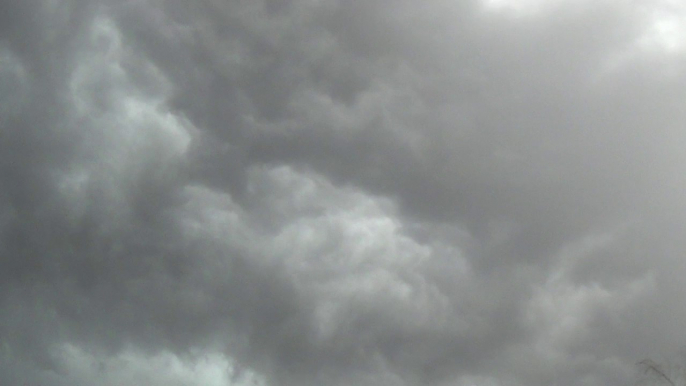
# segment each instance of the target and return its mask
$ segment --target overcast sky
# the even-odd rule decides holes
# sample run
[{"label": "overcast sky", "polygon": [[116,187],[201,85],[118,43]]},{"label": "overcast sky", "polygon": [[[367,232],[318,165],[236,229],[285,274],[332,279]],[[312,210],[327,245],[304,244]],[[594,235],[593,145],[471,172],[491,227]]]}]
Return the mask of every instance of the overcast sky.
[{"label": "overcast sky", "polygon": [[675,0],[0,0],[0,384],[11,386],[248,386],[631,386],[641,379],[635,364],[643,358],[673,359],[686,345],[686,4]]}]

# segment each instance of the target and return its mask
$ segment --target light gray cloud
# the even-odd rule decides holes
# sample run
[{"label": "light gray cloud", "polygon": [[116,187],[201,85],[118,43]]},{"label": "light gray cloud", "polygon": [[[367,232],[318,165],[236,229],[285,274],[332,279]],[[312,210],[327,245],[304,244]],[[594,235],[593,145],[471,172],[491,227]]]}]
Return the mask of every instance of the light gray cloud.
[{"label": "light gray cloud", "polygon": [[232,1],[6,1],[0,7],[0,378],[3,384],[100,385],[131,383],[186,385],[622,385],[637,379],[634,363],[643,357],[675,354],[684,345],[683,258],[685,142],[683,21],[686,11],[675,2],[497,1]]}]

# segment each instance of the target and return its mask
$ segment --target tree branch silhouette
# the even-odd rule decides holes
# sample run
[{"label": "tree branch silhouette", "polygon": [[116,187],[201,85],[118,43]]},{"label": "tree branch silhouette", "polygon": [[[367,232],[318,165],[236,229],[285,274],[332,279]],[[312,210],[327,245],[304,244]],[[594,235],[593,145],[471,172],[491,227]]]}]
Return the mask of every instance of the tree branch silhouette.
[{"label": "tree branch silhouette", "polygon": [[640,366],[645,367],[644,373],[652,373],[656,374],[661,378],[665,380],[672,386],[676,386],[674,382],[665,373],[660,367],[660,366],[651,360],[646,359],[636,363]]}]

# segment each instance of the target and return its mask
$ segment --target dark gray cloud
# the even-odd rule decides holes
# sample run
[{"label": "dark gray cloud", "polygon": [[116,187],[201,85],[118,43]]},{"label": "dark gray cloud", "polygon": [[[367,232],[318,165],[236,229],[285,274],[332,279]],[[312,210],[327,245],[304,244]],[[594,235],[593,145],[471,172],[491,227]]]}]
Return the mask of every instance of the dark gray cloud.
[{"label": "dark gray cloud", "polygon": [[1,384],[84,385],[150,384],[155,385],[623,385],[638,379],[634,362],[645,357],[668,357],[684,346],[683,261],[685,134],[684,20],[686,12],[677,2],[495,1],[349,1],[321,0],[261,1],[4,1],[0,6],[0,374]]}]

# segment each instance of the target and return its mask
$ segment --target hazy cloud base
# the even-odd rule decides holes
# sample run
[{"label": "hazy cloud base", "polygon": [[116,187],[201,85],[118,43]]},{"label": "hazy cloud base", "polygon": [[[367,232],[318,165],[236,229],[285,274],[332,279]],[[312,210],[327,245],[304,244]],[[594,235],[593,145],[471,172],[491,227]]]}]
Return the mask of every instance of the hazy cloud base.
[{"label": "hazy cloud base", "polygon": [[677,352],[686,343],[685,225],[686,147],[686,9],[677,1],[641,1],[257,0],[25,1],[0,1],[0,383],[10,385],[296,385],[625,385],[634,382],[636,360]]}]

